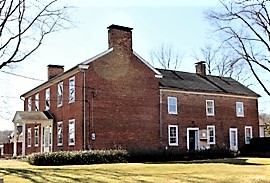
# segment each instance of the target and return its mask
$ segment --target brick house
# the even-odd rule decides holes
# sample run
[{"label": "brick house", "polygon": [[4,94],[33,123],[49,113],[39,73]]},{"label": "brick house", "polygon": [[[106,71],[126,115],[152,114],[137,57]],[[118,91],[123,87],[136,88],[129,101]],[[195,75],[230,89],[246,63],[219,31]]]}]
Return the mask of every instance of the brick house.
[{"label": "brick house", "polygon": [[[44,152],[70,150],[105,149],[114,149],[118,148],[127,149],[141,149],[174,148],[196,150],[212,147],[229,147],[236,150],[241,147],[253,137],[258,137],[259,129],[257,94],[230,78],[205,75],[205,66],[203,62],[196,63],[196,73],[189,73],[169,70],[155,69],[136,53],[132,50],[132,28],[115,25],[110,25],[108,29],[108,38],[109,48],[104,52],[79,64],[64,72],[64,66],[54,65],[48,65],[48,81],[27,92],[20,97],[24,99],[24,111],[17,111],[13,119],[15,135],[17,125],[22,126],[23,135],[22,150],[22,156],[35,152]],[[16,142],[13,150],[16,152]]]}]

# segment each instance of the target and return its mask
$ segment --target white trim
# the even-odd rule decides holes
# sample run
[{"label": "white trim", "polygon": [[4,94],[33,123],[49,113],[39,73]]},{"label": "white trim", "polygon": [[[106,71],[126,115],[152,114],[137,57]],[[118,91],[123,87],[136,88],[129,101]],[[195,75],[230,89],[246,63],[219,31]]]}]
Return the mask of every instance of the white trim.
[{"label": "white trim", "polygon": [[[27,131],[27,147],[31,147],[32,139],[32,137],[31,139],[32,135],[31,128],[28,128]],[[29,142],[30,140],[30,144]],[[30,135],[29,136],[29,134],[30,134]]]},{"label": "white trim", "polygon": [[[245,144],[250,144],[250,139],[253,137],[252,126],[245,126],[245,130],[244,128],[245,132]],[[248,142],[247,140],[247,136],[246,129],[250,129],[250,138]]]},{"label": "white trim", "polygon": [[[69,104],[75,102],[76,92],[76,83],[75,76],[71,77],[69,79],[69,89],[68,87],[69,93]],[[74,94],[74,97],[71,101],[70,96],[71,96],[70,89],[71,88],[70,81],[73,80],[74,82],[74,86],[73,87],[74,91],[73,96]]]},{"label": "white trim", "polygon": [[[59,107],[63,106],[63,104],[64,98],[63,100],[64,94],[64,86],[63,81],[62,81],[58,83],[57,86],[57,107]],[[61,103],[58,102],[60,102],[59,97],[60,96],[59,93],[59,88],[60,84],[62,87],[62,91],[61,95],[62,93]]]},{"label": "white trim", "polygon": [[[45,91],[45,109],[46,111],[50,109],[51,102],[50,101],[51,99],[50,90],[51,92],[50,88],[46,88]],[[47,105],[47,100],[49,105],[48,107]]]},{"label": "white trim", "polygon": [[[177,101],[177,97],[167,97],[167,102],[168,114],[178,114],[178,110],[177,107],[178,109]],[[175,109],[176,107],[175,111],[170,111],[170,102],[169,104],[170,99],[174,99],[176,102],[175,106],[176,104]]]},{"label": "white trim", "polygon": [[[178,134],[178,125],[168,125],[168,142],[169,146],[178,146],[179,145],[178,142],[179,135]],[[176,128],[176,135],[175,139],[176,137],[176,142],[174,143],[170,143],[171,135],[170,137],[170,132],[171,128]]]},{"label": "white trim", "polygon": [[[238,150],[238,129],[236,128],[230,128],[229,131],[229,139],[230,149],[236,151]],[[233,144],[232,139],[232,134],[233,130],[235,133],[235,145]]]},{"label": "white trim", "polygon": [[187,130],[187,150],[189,150],[189,132],[190,130],[194,130],[197,131],[197,138],[196,137],[196,135],[195,133],[195,137],[196,139],[195,140],[196,140],[195,143],[195,150],[199,150],[200,149],[200,145],[199,132],[199,128],[197,127],[188,127]]},{"label": "white trim", "polygon": [[35,96],[35,111],[39,111],[39,93],[36,93]]},{"label": "white trim", "polygon": [[[207,144],[215,144],[216,143],[215,134],[215,125],[207,125]],[[210,134],[209,129],[212,128],[213,128],[213,142],[210,142]]]},{"label": "white trim", "polygon": [[32,111],[32,97],[30,97],[32,96],[28,97],[27,102],[27,111],[30,111],[28,112]]},{"label": "white trim", "polygon": [[155,77],[158,78],[162,78],[163,76],[158,70],[153,67],[145,60],[139,55],[134,51],[133,50],[133,54],[137,57],[146,65],[153,71],[156,73]]},{"label": "white trim", "polygon": [[85,65],[89,64],[99,58],[113,51],[113,47],[95,56],[88,59],[80,64],[78,65]]},{"label": "white trim", "polygon": [[[57,146],[62,146],[63,144],[63,123],[64,122],[61,121],[57,122],[57,134],[56,132],[57,140]],[[61,124],[61,131],[62,139],[62,143],[59,143],[59,126],[58,128],[59,124]]]},{"label": "white trim", "polygon": [[[34,140],[34,146],[37,147],[39,146],[39,126],[35,126],[37,127],[34,127],[34,131],[35,135]],[[37,138],[37,145],[36,142],[36,136]],[[37,137],[36,134],[36,129],[37,131]]]},{"label": "white trim", "polygon": [[[239,117],[244,117],[244,106],[243,102],[236,102],[236,116]],[[238,110],[238,105],[241,105],[241,114]]]},{"label": "white trim", "polygon": [[213,93],[201,92],[186,91],[180,90],[168,89],[160,88],[161,91],[169,92],[182,93],[189,94],[202,95],[217,96],[223,96],[237,98],[253,99],[257,99],[260,97],[244,96],[240,95],[226,94]]},{"label": "white trim", "polygon": [[[75,139],[76,141],[75,135],[76,135],[75,131],[76,131],[75,123],[75,119],[71,119],[70,121],[69,119],[68,133],[68,145],[71,146],[75,145]],[[74,137],[74,142],[70,142],[70,124],[73,123],[73,131],[74,129],[73,133]]]},{"label": "white trim", "polygon": [[[214,100],[206,100],[206,115],[209,116],[215,116],[215,105]],[[209,102],[213,105],[211,105],[212,111],[212,113],[209,113],[208,110],[208,104],[207,106],[208,102]]]}]

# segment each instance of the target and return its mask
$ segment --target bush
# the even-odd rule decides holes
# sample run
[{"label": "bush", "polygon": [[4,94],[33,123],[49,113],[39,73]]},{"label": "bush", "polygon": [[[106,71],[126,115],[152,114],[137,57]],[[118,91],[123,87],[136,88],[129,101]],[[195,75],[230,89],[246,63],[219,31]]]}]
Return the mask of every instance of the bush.
[{"label": "bush", "polygon": [[64,151],[48,153],[36,153],[31,155],[27,157],[27,162],[32,165],[45,166],[49,166],[68,165],[77,165],[90,164],[111,163],[123,163],[127,162],[128,154],[128,152],[124,150],[94,150],[92,151]]}]

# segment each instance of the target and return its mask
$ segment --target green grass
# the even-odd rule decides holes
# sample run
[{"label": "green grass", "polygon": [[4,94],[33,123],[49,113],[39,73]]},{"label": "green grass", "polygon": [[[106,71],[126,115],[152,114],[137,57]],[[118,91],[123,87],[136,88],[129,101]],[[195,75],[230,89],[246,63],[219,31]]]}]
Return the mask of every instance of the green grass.
[{"label": "green grass", "polygon": [[37,183],[46,182],[101,182],[143,182],[147,183],[154,182],[163,182],[167,183],[184,182],[231,182],[251,183],[258,182],[263,183],[270,182],[270,158],[266,159],[258,158],[237,158],[233,159],[211,160],[184,162],[157,163],[141,164],[137,163],[131,164],[107,164],[91,165],[69,166],[50,166],[46,167],[42,166],[32,166],[25,162],[17,160],[0,160],[0,177],[4,178],[4,183],[12,183],[17,182],[21,183],[26,182],[32,182]]}]

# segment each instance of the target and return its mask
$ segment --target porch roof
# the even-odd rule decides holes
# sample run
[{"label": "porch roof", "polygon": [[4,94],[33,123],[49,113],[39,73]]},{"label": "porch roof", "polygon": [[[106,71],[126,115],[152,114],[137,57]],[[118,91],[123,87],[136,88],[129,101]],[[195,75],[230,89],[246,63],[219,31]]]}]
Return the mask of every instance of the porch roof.
[{"label": "porch roof", "polygon": [[38,123],[45,122],[51,122],[53,121],[53,117],[51,113],[48,111],[16,111],[15,115],[12,121],[14,123],[33,123],[40,122]]}]

